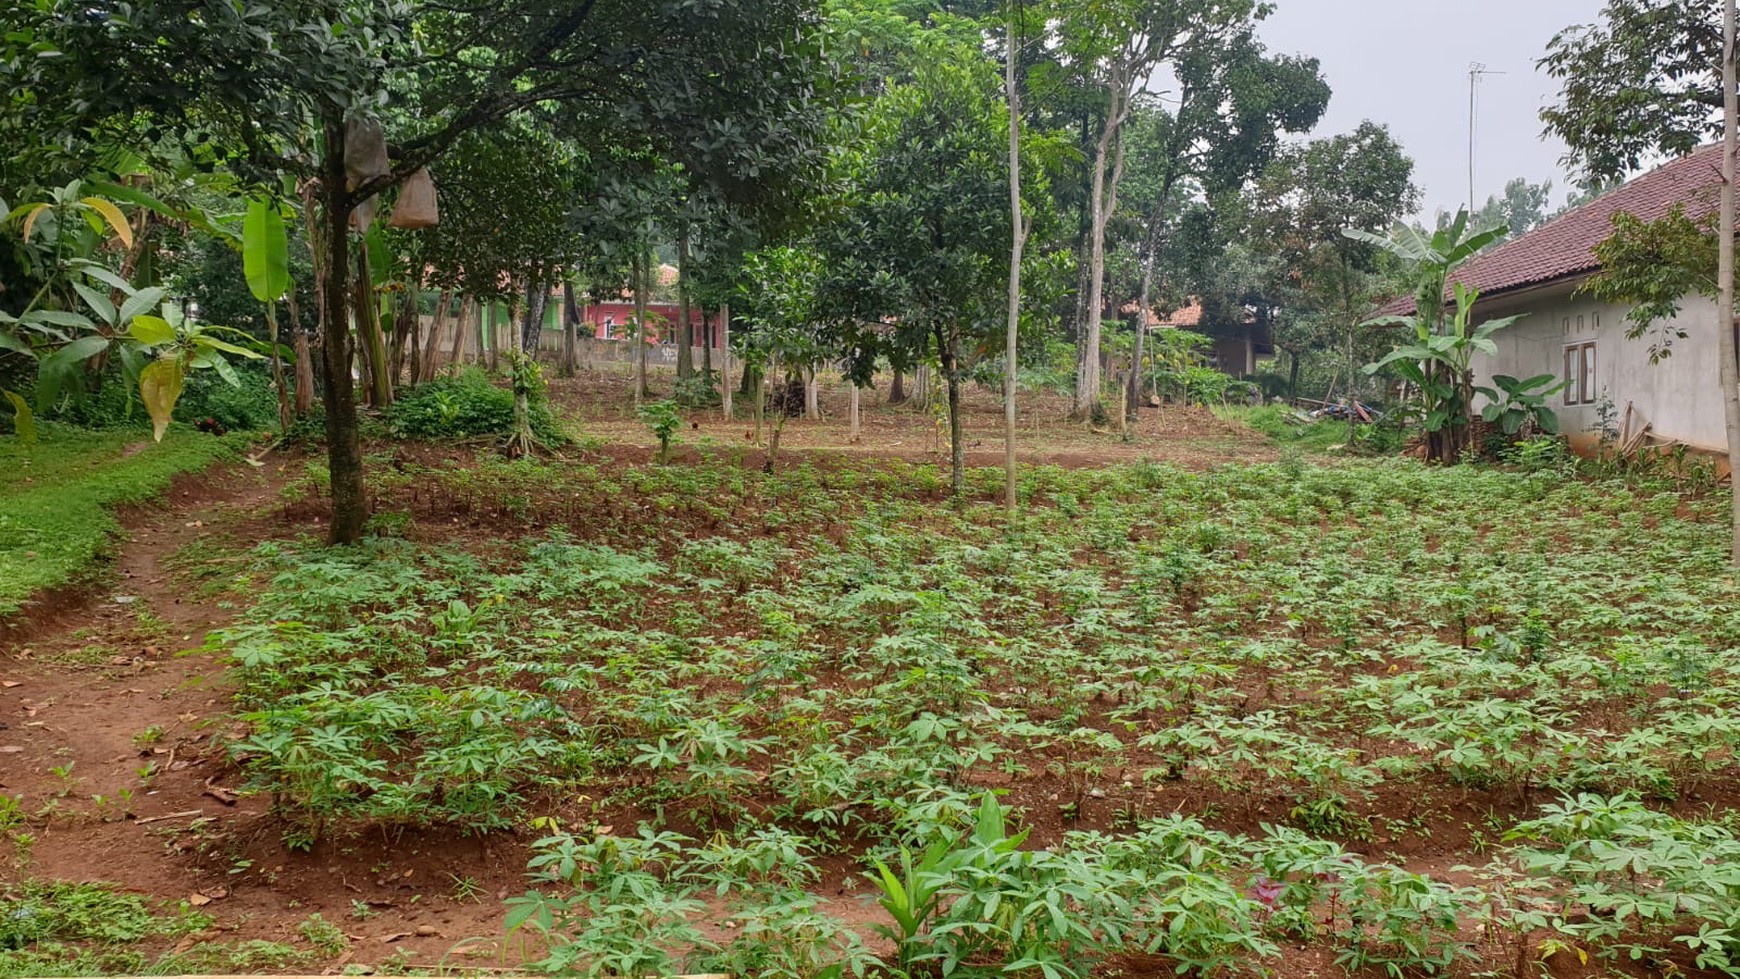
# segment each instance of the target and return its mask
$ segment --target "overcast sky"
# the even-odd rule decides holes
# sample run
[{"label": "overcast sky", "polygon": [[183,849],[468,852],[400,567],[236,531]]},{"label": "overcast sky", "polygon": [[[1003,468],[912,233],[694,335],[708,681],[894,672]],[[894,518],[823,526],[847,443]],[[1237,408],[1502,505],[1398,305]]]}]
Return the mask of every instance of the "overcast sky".
[{"label": "overcast sky", "polygon": [[1564,146],[1542,136],[1537,111],[1557,94],[1554,82],[1534,67],[1551,37],[1566,26],[1597,21],[1602,0],[1276,0],[1277,9],[1259,31],[1272,51],[1318,57],[1333,91],[1332,103],[1314,136],[1348,132],[1366,118],[1386,125],[1416,163],[1415,181],[1423,191],[1422,215],[1429,217],[1439,209],[1454,210],[1468,197],[1468,72],[1470,61],[1507,74],[1486,76],[1480,83],[1474,190],[1480,203],[1514,177],[1554,181],[1553,205],[1561,203],[1570,185],[1558,161]]}]

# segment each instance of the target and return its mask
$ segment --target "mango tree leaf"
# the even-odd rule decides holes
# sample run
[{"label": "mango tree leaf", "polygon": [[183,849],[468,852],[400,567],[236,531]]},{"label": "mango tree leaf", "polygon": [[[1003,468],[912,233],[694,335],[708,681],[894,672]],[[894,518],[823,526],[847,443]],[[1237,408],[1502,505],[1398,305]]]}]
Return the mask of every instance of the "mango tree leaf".
[{"label": "mango tree leaf", "polygon": [[233,368],[225,358],[213,355],[210,359],[210,365],[223,380],[233,388],[240,389],[241,383]]},{"label": "mango tree leaf", "polygon": [[96,325],[87,317],[81,314],[60,310],[34,310],[20,318],[21,322],[45,324],[83,330],[92,330]]},{"label": "mango tree leaf", "polygon": [[154,425],[154,440],[160,442],[172,417],[173,408],[181,393],[184,379],[184,369],[180,357],[171,355],[160,357],[145,366],[140,375],[140,391],[142,400]]},{"label": "mango tree leaf", "polygon": [[120,308],[118,323],[126,323],[148,310],[156,307],[168,293],[160,287],[148,287],[139,291],[125,300]]},{"label": "mango tree leaf", "polygon": [[226,352],[251,359],[262,359],[262,355],[256,351],[223,341],[207,335],[201,335],[196,337],[194,342],[198,345],[220,351]]},{"label": "mango tree leaf", "polygon": [[249,203],[243,226],[243,261],[245,278],[254,297],[261,302],[272,302],[280,299],[289,287],[289,276],[287,236],[281,212],[275,203],[253,198]]},{"label": "mango tree leaf", "polygon": [[9,219],[21,213],[25,215],[20,237],[25,241],[29,240],[35,222],[42,213],[50,207],[47,203],[25,205],[9,215]]},{"label": "mango tree leaf", "polygon": [[102,323],[112,325],[116,323],[116,308],[107,297],[88,286],[81,283],[74,283],[73,288],[99,318]]},{"label": "mango tree leaf", "polygon": [[114,203],[99,197],[85,197],[81,202],[99,215],[113,230],[117,238],[128,248],[132,247],[133,237],[130,225],[123,213]]},{"label": "mango tree leaf", "polygon": [[112,271],[95,262],[85,262],[78,266],[85,276],[96,279],[113,288],[121,291],[130,295],[135,291],[130,283]]},{"label": "mango tree leaf", "polygon": [[165,319],[152,315],[135,315],[129,325],[129,333],[136,340],[145,345],[154,346],[171,343],[176,339],[175,330]]},{"label": "mango tree leaf", "polygon": [[0,396],[12,405],[14,412],[14,427],[22,443],[26,445],[34,445],[37,441],[37,433],[34,420],[34,416],[25,400],[16,393],[6,390],[0,389]]},{"label": "mango tree leaf", "polygon": [[0,331],[0,350],[9,351],[20,354],[34,360],[37,354],[22,340],[8,332]]},{"label": "mango tree leaf", "polygon": [[38,369],[37,406],[39,411],[45,411],[58,401],[66,381],[81,363],[108,347],[110,339],[102,336],[85,336],[77,339],[57,349],[41,359]]}]

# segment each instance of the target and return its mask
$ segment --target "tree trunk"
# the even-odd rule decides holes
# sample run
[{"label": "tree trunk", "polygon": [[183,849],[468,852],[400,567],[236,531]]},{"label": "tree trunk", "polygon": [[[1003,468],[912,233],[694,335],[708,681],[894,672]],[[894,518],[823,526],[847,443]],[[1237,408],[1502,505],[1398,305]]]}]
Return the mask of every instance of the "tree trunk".
[{"label": "tree trunk", "polygon": [[856,380],[849,380],[850,385],[849,417],[849,441],[853,444],[859,443],[861,432],[861,392]]},{"label": "tree trunk", "polygon": [[314,368],[309,336],[306,330],[298,328],[294,333],[294,346],[296,357],[296,376],[295,409],[298,418],[304,417],[311,411],[315,391],[314,378]]},{"label": "tree trunk", "polygon": [[326,155],[322,184],[328,232],[324,265],[327,328],[323,339],[322,353],[326,376],[323,392],[332,511],[327,540],[333,544],[353,543],[361,538],[368,518],[354,388],[350,376],[351,354],[347,324],[350,293],[346,279],[349,270],[348,241],[349,203],[345,189],[346,176],[343,153],[343,123],[341,113],[328,109],[324,122]]},{"label": "tree trunk", "polygon": [[1288,349],[1289,359],[1288,395],[1290,400],[1298,398],[1298,381],[1300,365],[1299,353],[1298,349]]},{"label": "tree trunk", "polygon": [[643,400],[651,397],[647,376],[648,337],[647,326],[647,291],[650,279],[648,256],[645,249],[641,249],[636,259],[634,292],[635,296],[636,321],[635,340],[637,346],[636,357],[635,391],[634,400],[637,405]]},{"label": "tree trunk", "polygon": [[819,405],[819,380],[818,373],[814,366],[803,368],[802,375],[804,382],[805,405],[804,410],[806,419],[813,420],[818,420],[822,417]]},{"label": "tree trunk", "polygon": [[575,296],[574,282],[570,279],[563,282],[563,343],[558,372],[561,377],[574,377],[577,368],[579,312]]},{"label": "tree trunk", "polygon": [[702,336],[700,345],[702,352],[702,368],[703,374],[710,378],[713,372],[713,358],[712,354],[716,328],[715,323],[709,321],[706,311],[702,310]]},{"label": "tree trunk", "polygon": [[952,344],[947,343],[939,326],[936,336],[939,347],[939,360],[946,387],[947,409],[949,430],[951,477],[951,495],[957,499],[962,496],[964,489],[963,440],[960,415],[960,391],[956,352]]},{"label": "tree trunk", "polygon": [[[1012,242],[1008,281],[1004,385],[1004,419],[1005,505],[1011,516],[1017,512],[1018,492],[1016,443],[1018,363],[1018,334],[1020,307],[1022,262],[1027,229],[1023,220],[1020,174],[1020,102],[1016,71],[1017,56],[1016,27],[1012,16],[1006,31],[1005,91],[1009,117],[1009,175],[1012,228]],[[854,441],[856,428],[856,391],[854,387]]]},{"label": "tree trunk", "polygon": [[1732,530],[1731,561],[1740,566],[1740,366],[1734,329],[1735,308],[1736,155],[1740,134],[1740,110],[1736,90],[1736,0],[1724,0],[1723,53],[1724,126],[1723,173],[1719,238],[1719,379],[1722,386],[1730,473]]},{"label": "tree trunk", "polygon": [[1128,90],[1115,70],[1112,79],[1111,102],[1104,128],[1096,145],[1090,206],[1093,214],[1090,244],[1090,271],[1086,337],[1078,351],[1078,372],[1074,411],[1077,420],[1095,421],[1105,410],[1100,399],[1101,376],[1100,361],[1101,335],[1107,225],[1116,207],[1117,188],[1122,176],[1124,151],[1121,129],[1127,113]]},{"label": "tree trunk", "polygon": [[528,286],[526,318],[523,330],[515,330],[512,326],[512,308],[508,311],[506,336],[509,346],[507,353],[514,399],[514,431],[509,448],[510,454],[517,457],[530,455],[533,441],[529,412],[529,384],[531,359],[523,347],[525,333],[535,332],[534,314],[541,314],[542,304],[532,286]]},{"label": "tree trunk", "polygon": [[1130,373],[1124,396],[1126,415],[1126,422],[1137,420],[1141,392],[1142,366],[1145,350],[1145,342],[1148,331],[1147,321],[1151,301],[1154,269],[1154,257],[1151,251],[1144,259],[1137,314],[1135,339]]},{"label": "tree trunk", "polygon": [[678,290],[679,320],[676,331],[677,351],[677,378],[679,382],[688,380],[695,373],[692,354],[693,330],[690,321],[690,307],[687,278],[689,259],[689,247],[687,234],[679,235],[678,248]]},{"label": "tree trunk", "polygon": [[460,367],[467,343],[467,339],[475,329],[477,318],[474,313],[480,316],[481,312],[472,298],[468,296],[461,298],[460,307],[457,314],[447,367],[448,375],[455,375]]},{"label": "tree trunk", "polygon": [[456,331],[462,327],[463,319],[455,321],[452,315],[455,296],[450,290],[439,291],[435,313],[429,334],[425,343],[415,382],[422,383],[433,379],[437,372],[441,342],[445,335],[449,323],[453,322]]},{"label": "tree trunk", "polygon": [[276,394],[280,427],[281,432],[289,428],[291,421],[289,399],[279,346],[279,330],[276,312],[276,300],[266,303],[265,313],[268,323],[272,370]]},{"label": "tree trunk", "polygon": [[519,352],[535,360],[541,341],[541,332],[547,309],[549,290],[547,286],[535,285],[528,281],[526,292],[526,309],[520,336]]},{"label": "tree trunk", "polygon": [[908,400],[908,395],[905,388],[903,371],[898,368],[894,368],[889,396],[886,403],[891,406],[901,404]]},{"label": "tree trunk", "polygon": [[399,384],[404,364],[412,343],[420,328],[420,298],[414,283],[406,283],[405,291],[396,295],[394,328],[390,350],[391,367],[389,377],[395,387]]},{"label": "tree trunk", "polygon": [[721,379],[722,413],[727,420],[733,417],[733,392],[730,378],[732,354],[730,344],[730,313],[728,304],[720,307],[718,318],[721,341]]},{"label": "tree trunk", "polygon": [[294,415],[300,419],[311,409],[314,391],[313,378],[313,366],[309,359],[309,343],[295,296],[295,289],[288,289],[285,296],[290,318],[295,367]]},{"label": "tree trunk", "polygon": [[372,275],[366,247],[358,247],[357,252],[356,314],[359,329],[364,340],[364,353],[370,376],[371,403],[377,408],[384,408],[391,405],[393,398],[393,379],[385,334],[380,319],[379,302],[372,283]]}]

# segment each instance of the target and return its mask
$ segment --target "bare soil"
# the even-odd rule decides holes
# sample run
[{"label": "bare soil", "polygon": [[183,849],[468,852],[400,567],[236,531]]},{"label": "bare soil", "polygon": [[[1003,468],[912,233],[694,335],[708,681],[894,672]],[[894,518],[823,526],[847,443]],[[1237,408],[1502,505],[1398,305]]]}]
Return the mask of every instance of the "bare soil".
[{"label": "bare soil", "polygon": [[[280,490],[303,472],[303,458],[278,455],[263,470],[237,466],[183,479],[159,503],[128,509],[110,585],[57,596],[51,613],[0,637],[0,791],[24,798],[35,840],[26,860],[0,863],[0,880],[35,878],[104,881],[164,900],[190,900],[216,920],[211,932],[182,941],[261,939],[295,943],[298,925],[316,912],[352,936],[352,951],[302,971],[382,964],[518,965],[523,952],[504,943],[502,899],[524,890],[528,838],[507,831],[483,837],[409,830],[375,831],[324,840],[306,854],[285,849],[267,798],[235,796],[235,773],[223,755],[230,695],[221,656],[201,649],[207,633],[228,623],[246,597],[226,588],[237,551],[265,540],[323,533],[319,501],[284,502]],[[1263,438],[1199,409],[1147,409],[1129,442],[1067,421],[1063,399],[1034,396],[1022,430],[1022,461],[1082,467],[1143,458],[1193,466],[1267,460],[1276,454]],[[1509,822],[1522,800],[1459,790],[1434,799],[1386,798],[1381,808],[1398,821],[1424,815],[1436,828],[1431,836],[1380,837],[1357,850],[1400,860],[1411,869],[1453,879],[1452,866],[1472,862],[1470,832],[1491,812]],[[938,462],[948,446],[926,411],[866,403],[863,439],[847,445],[844,391],[824,390],[828,419],[786,423],[785,447]],[[553,399],[572,413],[580,433],[622,443],[583,453],[593,462],[624,467],[647,461],[651,437],[634,416],[627,377],[552,382]],[[1065,785],[1042,775],[1011,786],[1013,802],[1033,813],[1035,846],[1072,829],[1108,829],[1134,798],[1085,799],[1078,819],[1065,825],[1056,805]],[[1286,800],[1230,798],[1163,785],[1142,793],[1141,807],[1207,814],[1224,829],[1245,829],[1276,819]],[[857,882],[852,858],[834,858],[821,887],[829,911],[864,931],[883,916]],[[440,501],[425,500],[417,535],[486,549],[514,524],[473,511],[461,527],[439,519]],[[968,395],[969,464],[1001,464],[1001,409],[986,391]],[[753,428],[701,411],[683,437],[693,446],[751,444]],[[1289,978],[1345,975],[1323,948],[1293,947],[1271,968]],[[1174,963],[1133,956],[1114,964],[1119,975],[1172,976]],[[408,463],[463,460],[465,451],[403,445],[392,450]],[[623,809],[601,817],[628,827],[645,814]],[[1554,962],[1553,976],[1587,975],[1575,962]]]},{"label": "bare soil", "polygon": [[[1143,407],[1127,431],[1097,430],[1070,418],[1070,399],[1050,392],[1023,392],[1018,399],[1017,452],[1020,463],[1083,468],[1145,459],[1196,468],[1274,460],[1278,455],[1271,441],[1243,426],[1227,422],[1200,406]],[[859,455],[948,464],[948,423],[939,396],[929,407],[912,398],[900,405],[888,405],[889,377],[877,378],[878,387],[862,393],[860,438],[850,441],[848,386],[825,376],[820,385],[821,419],[787,418],[780,436],[780,451],[822,449]],[[636,419],[632,376],[621,373],[596,373],[570,379],[550,377],[550,397],[580,435],[645,447],[657,445],[646,425]],[[1003,462],[1004,411],[999,393],[968,384],[963,390],[962,421],[966,466],[1002,466]],[[750,404],[740,399],[730,420],[717,408],[683,412],[686,426],[679,437],[683,444],[755,450],[763,447],[778,418],[765,416],[759,440]],[[654,374],[648,379],[655,398],[669,396],[673,378]]]}]

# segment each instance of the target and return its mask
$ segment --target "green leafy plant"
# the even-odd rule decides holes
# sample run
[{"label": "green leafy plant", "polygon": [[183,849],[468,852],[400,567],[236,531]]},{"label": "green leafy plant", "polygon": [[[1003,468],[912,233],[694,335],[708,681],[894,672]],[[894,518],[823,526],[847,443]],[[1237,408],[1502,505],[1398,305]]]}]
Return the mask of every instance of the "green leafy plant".
[{"label": "green leafy plant", "polygon": [[676,401],[669,399],[642,404],[637,410],[639,416],[657,440],[659,445],[659,458],[661,462],[668,461],[670,449],[681,426],[681,419]]},{"label": "green leafy plant", "polygon": [[1508,437],[1535,431],[1556,436],[1560,429],[1558,417],[1548,405],[1548,399],[1571,383],[1548,373],[1521,380],[1508,375],[1493,375],[1493,387],[1477,386],[1475,390],[1489,400],[1482,410],[1482,418],[1489,423],[1496,423]]}]

